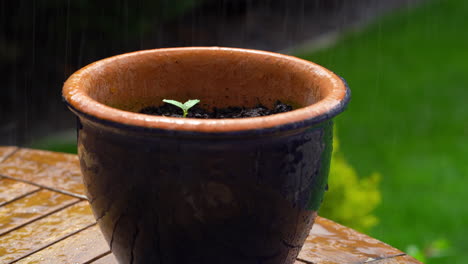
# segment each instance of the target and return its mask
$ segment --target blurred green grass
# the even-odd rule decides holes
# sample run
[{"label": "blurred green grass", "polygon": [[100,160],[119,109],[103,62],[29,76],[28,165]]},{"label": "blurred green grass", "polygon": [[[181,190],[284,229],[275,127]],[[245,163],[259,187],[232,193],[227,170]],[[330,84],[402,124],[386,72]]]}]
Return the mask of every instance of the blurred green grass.
[{"label": "blurred green grass", "polygon": [[447,239],[453,247],[451,256],[429,260],[428,263],[468,263],[468,238],[465,231],[468,220],[468,211],[466,189],[468,185],[468,33],[468,1],[440,0],[427,2],[413,9],[401,10],[385,17],[359,32],[349,32],[331,47],[315,52],[299,51],[294,55],[313,61],[333,70],[347,80],[353,94],[348,110],[337,119],[337,125],[340,131],[341,150],[352,166],[356,168],[359,175],[368,175],[376,170],[383,175],[382,190],[383,202],[375,214],[381,219],[378,226],[370,234],[403,250],[412,243],[422,247],[438,239]]},{"label": "blurred green grass", "polygon": [[73,129],[69,131],[65,131],[54,133],[48,136],[44,137],[39,140],[35,141],[30,145],[28,147],[35,149],[40,149],[58,152],[62,152],[66,153],[77,154],[76,133]]}]

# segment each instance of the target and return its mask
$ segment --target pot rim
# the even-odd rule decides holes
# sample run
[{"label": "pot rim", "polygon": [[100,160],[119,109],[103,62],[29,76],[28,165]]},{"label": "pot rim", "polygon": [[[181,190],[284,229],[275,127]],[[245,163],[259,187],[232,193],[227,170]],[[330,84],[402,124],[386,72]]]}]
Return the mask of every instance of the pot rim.
[{"label": "pot rim", "polygon": [[[249,49],[218,47],[183,47],[179,48],[167,48],[138,51],[114,56],[91,63],[70,76],[65,83],[62,90],[62,98],[66,104],[76,115],[115,127],[128,127],[146,130],[165,130],[185,132],[222,133],[279,129],[294,129],[314,125],[332,118],[344,110],[350,99],[351,92],[346,82],[339,76],[327,69],[315,63],[295,57],[271,52]],[[146,56],[155,53],[172,51],[208,51],[215,52],[219,51],[241,53],[251,53],[265,57],[274,57],[291,62],[302,67],[306,67],[314,74],[323,78],[328,78],[331,85],[325,88],[329,90],[327,95],[319,101],[311,105],[299,108],[292,111],[266,116],[235,119],[208,119],[180,118],[150,115],[126,111],[108,106],[93,99],[82,90],[82,84],[93,71],[99,71],[103,66],[135,56]]]}]

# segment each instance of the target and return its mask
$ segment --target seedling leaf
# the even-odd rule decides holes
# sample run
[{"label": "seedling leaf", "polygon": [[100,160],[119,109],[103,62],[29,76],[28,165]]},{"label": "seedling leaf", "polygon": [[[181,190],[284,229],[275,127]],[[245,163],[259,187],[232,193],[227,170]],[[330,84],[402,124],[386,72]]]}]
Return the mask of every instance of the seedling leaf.
[{"label": "seedling leaf", "polygon": [[186,102],[184,104],[187,110],[189,109],[200,102],[200,100],[196,99],[191,99],[193,100],[189,100]]},{"label": "seedling leaf", "polygon": [[182,109],[183,111],[183,115],[184,119],[187,115],[189,109],[201,101],[197,99],[192,99],[187,101],[183,104],[180,102],[175,100],[163,99],[163,102],[171,104],[176,106]]},{"label": "seedling leaf", "polygon": [[184,104],[183,104],[180,102],[173,100],[163,99],[163,102],[165,102],[176,106],[182,109],[183,111],[185,108]]}]

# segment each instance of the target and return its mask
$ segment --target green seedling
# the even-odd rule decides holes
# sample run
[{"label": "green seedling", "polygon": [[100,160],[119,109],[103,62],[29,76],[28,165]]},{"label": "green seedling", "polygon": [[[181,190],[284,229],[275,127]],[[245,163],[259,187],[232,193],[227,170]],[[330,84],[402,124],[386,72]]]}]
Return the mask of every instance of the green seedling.
[{"label": "green seedling", "polygon": [[171,104],[176,106],[182,109],[183,111],[183,117],[185,118],[189,112],[187,111],[201,101],[197,99],[192,99],[187,101],[184,103],[174,100],[163,99],[163,102]]}]

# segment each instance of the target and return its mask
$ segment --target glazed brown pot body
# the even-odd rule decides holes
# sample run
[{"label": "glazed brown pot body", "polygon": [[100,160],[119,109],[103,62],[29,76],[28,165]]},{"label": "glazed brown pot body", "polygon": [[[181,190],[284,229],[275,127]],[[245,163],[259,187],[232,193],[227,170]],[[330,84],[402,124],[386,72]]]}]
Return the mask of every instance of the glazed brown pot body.
[{"label": "glazed brown pot body", "polygon": [[[101,229],[113,252],[121,263],[184,263],[289,264],[293,263],[312,225],[325,190],[332,146],[332,118],[343,110],[349,98],[349,90],[339,77],[318,65],[291,57],[272,53],[249,50],[222,48],[175,48],[144,51],[121,55],[97,62],[75,73],[64,85],[63,95],[68,106],[78,117],[78,151],[88,197]],[[201,120],[151,116],[135,113],[146,106],[159,105],[163,98],[183,101],[196,98],[206,107],[271,105],[277,100],[292,103],[298,110],[272,116],[231,120]]]}]

